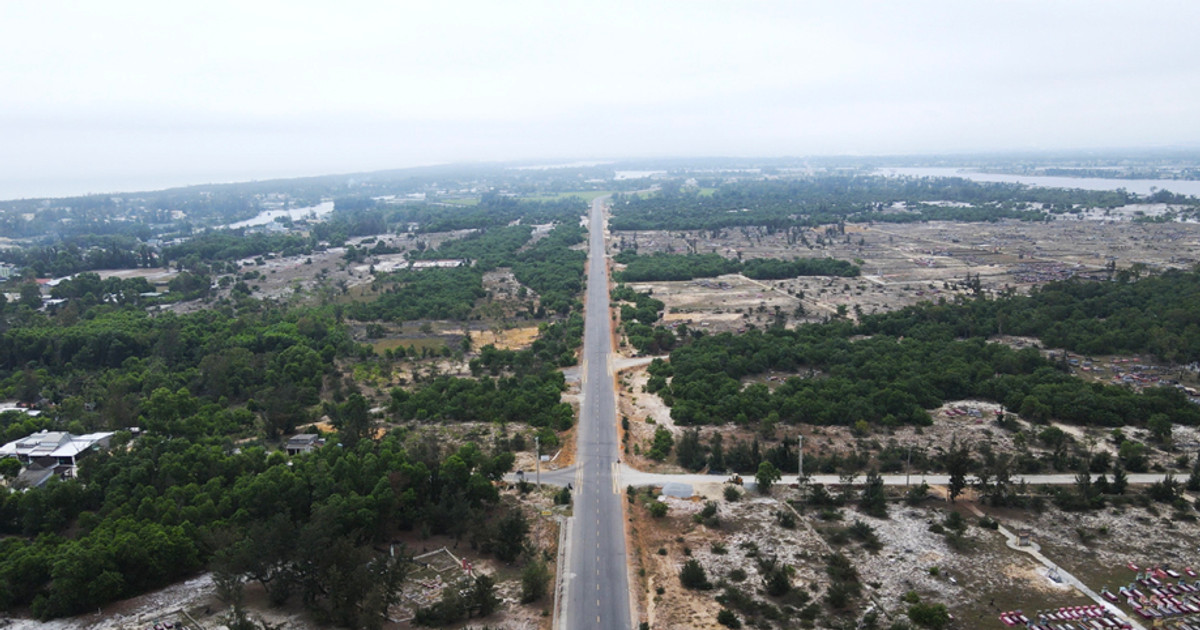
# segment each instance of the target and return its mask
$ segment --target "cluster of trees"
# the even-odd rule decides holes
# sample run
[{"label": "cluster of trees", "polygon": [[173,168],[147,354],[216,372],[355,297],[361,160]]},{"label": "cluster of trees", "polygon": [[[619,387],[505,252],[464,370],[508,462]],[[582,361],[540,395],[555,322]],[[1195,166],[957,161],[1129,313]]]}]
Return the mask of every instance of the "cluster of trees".
[{"label": "cluster of trees", "polygon": [[569,429],[574,424],[574,411],[560,397],[566,386],[564,377],[558,367],[575,364],[574,349],[578,347],[582,334],[583,322],[581,314],[573,313],[567,320],[553,324],[544,324],[538,339],[528,348],[519,351],[498,349],[491,345],[484,346],[469,363],[473,378],[441,376],[413,391],[398,388],[392,389],[389,411],[396,419],[427,421],[489,421],[503,423],[524,423],[536,428],[543,445],[552,446],[558,442],[555,432]]},{"label": "cluster of trees", "polygon": [[473,261],[474,266],[484,271],[489,271],[502,266],[512,266],[517,251],[529,241],[533,228],[525,224],[509,226],[486,228],[465,237],[448,241],[435,250],[427,250],[409,253],[409,259],[467,259]]},{"label": "cluster of trees", "polygon": [[[808,177],[722,184],[712,195],[699,195],[697,191],[683,188],[677,183],[665,183],[656,195],[615,194],[610,227],[615,230],[708,230],[739,226],[764,226],[775,229],[833,224],[848,220],[899,222],[930,220],[993,221],[1003,218],[1044,220],[1054,213],[1075,211],[1078,207],[1114,208],[1139,201],[1140,196],[1124,191],[1092,191],[1038,188],[1014,184],[981,183],[959,178],[908,178],[855,175],[820,175]],[[916,210],[898,212],[891,209],[896,202],[904,202]],[[961,202],[970,206],[942,206],[925,203],[937,201]],[[1031,204],[1046,205],[1050,212],[1032,208]]]},{"label": "cluster of trees", "polygon": [[658,321],[665,306],[664,302],[656,299],[648,292],[638,292],[623,284],[619,284],[609,293],[613,301],[626,303],[620,305],[620,315],[622,322],[637,322],[647,325],[651,325]]},{"label": "cluster of trees", "polygon": [[449,319],[466,321],[478,300],[487,296],[482,284],[482,270],[469,267],[414,270],[400,270],[387,275],[385,282],[390,285],[380,296],[369,302],[356,302],[347,309],[348,316],[359,321],[381,320],[388,321],[405,321],[421,319]]},{"label": "cluster of trees", "polygon": [[561,401],[561,394],[566,386],[561,372],[553,369],[539,369],[528,373],[495,379],[487,376],[478,379],[458,378],[442,376],[414,392],[398,388],[393,389],[389,410],[398,418],[428,421],[491,421],[505,423],[525,423],[537,427],[548,427],[554,431],[563,431],[573,426],[574,414],[570,405]]},{"label": "cluster of trees", "polygon": [[633,303],[620,304],[621,328],[630,344],[643,353],[652,354],[668,351],[675,346],[677,339],[673,331],[661,325],[656,325],[660,318],[664,306],[663,302],[654,298],[648,293],[637,292],[622,283],[611,292],[612,300]]},{"label": "cluster of trees", "polygon": [[305,237],[291,234],[246,233],[246,230],[210,230],[178,244],[162,248],[160,266],[167,266],[173,261],[183,268],[193,269],[200,263],[207,265],[220,261],[232,261],[278,253],[284,256],[298,256],[312,253],[317,247],[316,236]]},{"label": "cluster of trees", "polygon": [[[891,313],[866,317],[860,325],[837,322],[735,336],[727,334],[703,337],[673,352],[671,364],[652,365],[651,390],[662,391],[675,419],[683,424],[785,422],[849,425],[861,420],[873,423],[929,423],[927,410],[949,400],[977,397],[995,401],[1038,422],[1055,418],[1083,425],[1144,425],[1159,413],[1171,423],[1200,424],[1200,412],[1178,389],[1161,387],[1136,393],[1125,387],[1089,384],[1068,375],[1065,362],[1043,358],[1036,349],[1015,350],[985,341],[984,337],[1000,331],[1041,337],[1045,342],[1084,351],[1154,349],[1169,358],[1194,360],[1189,314],[1196,310],[1200,279],[1196,273],[1172,272],[1135,282],[1087,283],[1075,281],[1048,284],[1028,297],[967,300],[959,303],[917,306]],[[814,373],[814,378],[790,378],[772,392],[765,384],[743,385],[741,379],[768,371]],[[1146,337],[1176,335],[1172,347],[1155,344]]]},{"label": "cluster of trees", "polygon": [[158,257],[154,250],[134,236],[86,234],[74,237],[53,245],[33,246],[0,250],[0,260],[32,271],[37,277],[60,277],[91,270],[158,266]]},{"label": "cluster of trees", "polygon": [[0,532],[8,535],[0,545],[0,610],[29,605],[42,619],[73,614],[171,582],[209,565],[237,587],[245,581],[258,581],[277,604],[298,597],[324,620],[353,627],[378,627],[407,569],[403,554],[380,553],[373,548],[387,541],[395,530],[417,528],[427,533],[467,537],[488,549],[523,549],[527,531],[498,526],[513,511],[503,506],[492,482],[512,468],[512,452],[486,453],[471,443],[449,453],[431,442],[406,449],[394,435],[379,442],[362,441],[353,449],[333,444],[304,457],[290,459],[255,446],[237,451],[221,438],[193,440],[150,435],[127,444],[125,433],[114,448],[86,459],[78,480],[59,481],[25,493],[0,492]]},{"label": "cluster of trees", "polygon": [[[571,248],[584,240],[577,218],[587,207],[576,199],[541,204],[511,203],[499,197],[486,202],[519,214],[525,223],[560,222],[549,234],[530,245],[531,228],[496,215],[485,231],[438,252],[484,261],[479,267],[397,274],[395,286],[374,303],[353,306],[287,307],[248,298],[192,314],[146,313],[134,297],[151,289],[143,280],[104,280],[87,272],[54,288],[54,296],[71,299],[66,309],[39,313],[40,297],[32,283],[27,304],[0,304],[0,396],[45,405],[38,418],[15,412],[0,416],[0,438],[8,442],[37,430],[118,431],[111,449],[85,457],[78,477],[18,493],[0,489],[0,611],[27,608],[42,619],[73,614],[211,569],[240,626],[243,584],[259,582],[273,602],[302,601],[320,621],[352,627],[379,627],[411,566],[403,550],[385,551],[398,529],[460,538],[508,563],[526,556],[529,527],[518,509],[501,503],[495,482],[512,467],[512,451],[525,445],[523,433],[496,441],[486,452],[471,443],[458,449],[400,429],[379,440],[369,400],[339,369],[345,359],[378,360],[369,347],[353,344],[342,314],[370,319],[465,318],[482,293],[482,269],[507,265],[556,318],[543,324],[531,348],[518,352],[484,348],[471,362],[473,378],[434,378],[391,393],[393,417],[426,420],[468,420],[535,425],[547,446],[574,421],[572,409],[560,401],[565,382],[557,367],[574,363],[584,324],[579,303],[586,254]],[[312,237],[249,237],[229,232],[206,233],[153,262],[176,261],[185,269],[171,289],[198,294],[209,290],[211,270],[225,260],[313,246],[326,230],[314,228]],[[490,613],[499,603],[489,578],[480,578],[469,595],[456,592],[418,615],[430,624]],[[325,448],[290,459],[261,445],[315,420],[327,415],[336,429]],[[388,211],[360,206],[333,220],[328,234],[337,237],[390,226]],[[523,600],[544,597],[548,576],[544,563],[529,561]],[[75,253],[60,258],[73,270],[96,261],[71,262]],[[122,429],[141,427],[138,438]]]},{"label": "cluster of trees", "polygon": [[1185,363],[1200,360],[1200,272],[1174,270],[1139,279],[1141,268],[1116,271],[1113,283],[1076,280],[1048,283],[1032,290],[1028,296],[1008,296],[1001,299],[982,298],[947,304],[923,304],[888,313],[867,316],[862,319],[862,333],[915,336],[925,339],[943,339],[955,337],[984,337],[997,334],[1019,335],[1037,337],[1048,347],[1059,347],[1086,354],[1152,353],[1166,362]]},{"label": "cluster of trees", "polygon": [[538,294],[541,309],[548,313],[567,314],[573,310],[581,310],[582,305],[578,298],[584,287],[584,269],[587,256],[586,252],[572,247],[584,242],[586,232],[582,226],[576,223],[564,223],[558,225],[548,234],[528,249],[520,253],[512,265],[513,272],[518,281]]},{"label": "cluster of trees", "polygon": [[739,272],[742,266],[740,262],[714,253],[706,254],[679,254],[657,253],[646,256],[640,255],[633,249],[625,249],[614,257],[614,262],[626,265],[625,269],[614,274],[614,279],[620,282],[675,281],[710,277]]},{"label": "cluster of trees", "polygon": [[390,286],[374,301],[354,303],[348,310],[349,316],[360,321],[382,320],[401,321],[420,319],[451,319],[465,321],[471,316],[477,301],[487,296],[482,281],[483,272],[500,267],[510,267],[517,280],[537,294],[540,304],[532,313],[539,318],[555,315],[565,316],[581,307],[577,296],[582,290],[585,253],[570,248],[584,240],[583,229],[575,224],[558,226],[527,249],[521,249],[530,238],[531,228],[521,225],[489,229],[448,242],[437,249],[415,254],[416,258],[469,258],[477,262],[470,267],[401,270],[387,275],[382,281]]},{"label": "cluster of trees", "polygon": [[857,277],[861,270],[851,262],[830,258],[796,258],[789,260],[761,258],[742,261],[724,258],[718,254],[679,254],[657,253],[647,256],[642,256],[631,250],[624,250],[613,259],[626,265],[626,269],[614,275],[618,281],[628,282],[676,281],[719,276],[724,274],[739,273],[753,279],[767,280],[792,278],[802,276],[826,276]]},{"label": "cluster of trees", "polygon": [[[1152,388],[1139,395],[1125,387],[1086,383],[1067,374],[1058,363],[1044,359],[1035,349],[1016,350],[976,338],[967,340],[930,340],[882,335],[857,340],[849,338],[858,330],[850,324],[833,323],[786,330],[753,331],[741,336],[726,334],[705,336],[672,352],[670,368],[673,379],[661,391],[676,421],[684,425],[736,422],[742,425],[772,422],[851,425],[860,420],[887,425],[932,423],[927,410],[948,401],[974,397],[995,401],[1042,421],[1052,417],[1083,425],[1144,425],[1153,414],[1164,413],[1175,423],[1200,424],[1200,410],[1175,388]],[[809,371],[820,375],[810,378],[790,377],[773,391],[761,382],[743,387],[741,379],[770,370],[791,373]]]},{"label": "cluster of trees", "polygon": [[553,223],[576,223],[587,211],[587,204],[582,198],[569,196],[547,201],[524,200],[494,192],[488,192],[481,196],[479,203],[466,205],[440,204],[406,204],[387,210],[388,225],[403,226],[417,223],[419,232],[437,232],[505,226],[517,220],[526,225],[533,225]]},{"label": "cluster of trees", "polygon": [[51,297],[57,299],[66,299],[78,301],[76,308],[89,306],[105,302],[112,302],[118,304],[135,304],[141,301],[141,294],[154,292],[155,288],[144,278],[138,277],[126,279],[112,277],[102,280],[98,274],[86,272],[62,281],[51,289]]}]

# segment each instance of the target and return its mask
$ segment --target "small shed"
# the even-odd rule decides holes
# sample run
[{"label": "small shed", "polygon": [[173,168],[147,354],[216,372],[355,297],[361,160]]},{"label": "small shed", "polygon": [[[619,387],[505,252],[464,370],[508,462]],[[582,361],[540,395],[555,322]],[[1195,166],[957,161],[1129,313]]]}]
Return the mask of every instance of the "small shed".
[{"label": "small shed", "polygon": [[288,439],[286,450],[289,455],[296,455],[302,453],[310,452],[319,448],[324,441],[316,434],[296,434]]}]

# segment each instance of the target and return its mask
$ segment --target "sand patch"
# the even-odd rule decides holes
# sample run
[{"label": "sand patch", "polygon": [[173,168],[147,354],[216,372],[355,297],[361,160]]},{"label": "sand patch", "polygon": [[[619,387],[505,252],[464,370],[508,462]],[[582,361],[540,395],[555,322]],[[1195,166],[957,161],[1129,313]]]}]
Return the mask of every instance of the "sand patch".
[{"label": "sand patch", "polygon": [[481,348],[487,345],[494,345],[497,349],[506,350],[517,350],[529,347],[537,337],[539,332],[537,326],[530,326],[497,331],[493,330],[469,331],[473,348]]}]

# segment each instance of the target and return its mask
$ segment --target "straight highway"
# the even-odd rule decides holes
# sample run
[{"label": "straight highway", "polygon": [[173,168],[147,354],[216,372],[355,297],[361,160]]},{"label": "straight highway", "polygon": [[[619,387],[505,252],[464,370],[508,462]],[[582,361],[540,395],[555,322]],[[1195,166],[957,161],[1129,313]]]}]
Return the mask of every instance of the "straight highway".
[{"label": "straight highway", "polygon": [[573,482],[574,488],[573,516],[568,522],[561,608],[558,616],[560,630],[593,629],[630,630],[633,626],[632,619],[622,493],[617,481],[619,449],[616,427],[615,376],[611,368],[613,343],[609,307],[609,290],[604,238],[604,197],[592,201],[589,218],[589,262],[587,279],[580,415]]}]

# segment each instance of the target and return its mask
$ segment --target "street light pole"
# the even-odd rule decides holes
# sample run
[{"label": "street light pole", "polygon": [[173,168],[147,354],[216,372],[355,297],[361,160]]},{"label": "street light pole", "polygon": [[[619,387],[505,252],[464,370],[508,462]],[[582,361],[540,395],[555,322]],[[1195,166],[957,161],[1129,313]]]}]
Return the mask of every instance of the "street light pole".
[{"label": "street light pole", "polygon": [[540,489],[540,437],[535,435],[535,470],[537,487]]}]

